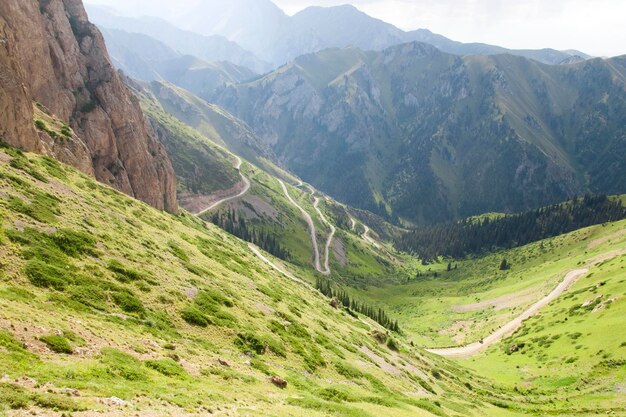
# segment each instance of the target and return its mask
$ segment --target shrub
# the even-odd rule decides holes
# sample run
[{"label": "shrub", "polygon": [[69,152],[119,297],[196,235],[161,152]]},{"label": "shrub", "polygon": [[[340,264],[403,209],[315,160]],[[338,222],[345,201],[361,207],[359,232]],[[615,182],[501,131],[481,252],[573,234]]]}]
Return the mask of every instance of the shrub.
[{"label": "shrub", "polygon": [[338,402],[353,402],[357,399],[344,388],[329,387],[321,390],[317,392],[317,396],[327,401]]},{"label": "shrub", "polygon": [[144,274],[138,271],[131,268],[126,267],[117,260],[112,259],[107,262],[107,268],[115,274],[117,279],[123,282],[136,281],[141,280],[145,278]]},{"label": "shrub", "polygon": [[43,336],[39,339],[46,344],[53,352],[57,353],[68,354],[72,354],[73,350],[70,344],[66,338],[62,336],[54,335],[46,335],[48,336]]},{"label": "shrub", "polygon": [[239,333],[236,338],[234,343],[242,352],[247,353],[255,353],[261,355],[265,353],[267,346],[262,339],[251,333],[247,332],[248,333]]},{"label": "shrub", "polygon": [[149,360],[145,362],[146,366],[166,376],[171,377],[181,377],[185,375],[185,371],[183,367],[175,361],[170,358],[164,358],[166,359],[154,360]]},{"label": "shrub", "polygon": [[195,275],[200,276],[200,277],[208,275],[208,272],[204,269],[189,262],[184,262],[183,265],[187,270]]},{"label": "shrub", "polygon": [[202,312],[195,308],[191,307],[187,307],[181,311],[181,317],[189,324],[202,327],[206,327],[211,324],[209,320]]},{"label": "shrub", "polygon": [[133,313],[144,314],[145,310],[140,300],[129,290],[123,289],[113,294],[113,299],[116,304],[124,311],[128,313]]},{"label": "shrub", "polygon": [[233,301],[228,298],[218,291],[213,289],[205,289],[198,294],[194,300],[197,305],[202,306],[207,306],[216,304],[220,304],[229,307],[233,307],[234,305]]},{"label": "shrub", "polygon": [[173,241],[169,241],[168,244],[171,253],[175,256],[181,260],[185,262],[189,262],[189,257],[185,251],[175,242]]},{"label": "shrub", "polygon": [[364,376],[363,372],[356,368],[344,362],[339,362],[334,365],[338,373],[343,376],[350,379],[358,379]]},{"label": "shrub", "polygon": [[36,119],[34,123],[35,127],[39,130],[45,131],[47,130],[47,126],[43,120],[39,119]]},{"label": "shrub", "polygon": [[10,409],[24,409],[29,406],[30,400],[28,393],[25,389],[16,385],[8,383],[0,383],[0,397],[5,405],[6,404]]},{"label": "shrub", "polygon": [[32,196],[30,205],[28,204],[18,197],[14,196],[9,197],[8,202],[9,208],[13,211],[24,214],[42,223],[53,223],[56,219],[56,215],[58,212],[58,206],[59,200],[55,197],[46,193],[37,193]]},{"label": "shrub", "polygon": [[131,355],[112,348],[103,348],[101,352],[100,362],[107,366],[107,373],[115,377],[120,377],[126,380],[135,381],[146,380],[146,375],[141,366],[141,362]]},{"label": "shrub", "polygon": [[14,338],[12,334],[4,330],[0,330],[0,347],[4,348],[10,352],[21,352],[25,351],[24,345]]},{"label": "shrub", "polygon": [[64,411],[83,411],[85,408],[76,403],[73,399],[63,396],[45,393],[46,394],[37,394],[32,397],[36,405],[40,407],[50,409]]},{"label": "shrub", "polygon": [[97,310],[103,311],[107,309],[107,298],[103,289],[95,285],[82,285],[80,286],[71,286],[67,291],[70,298],[71,299],[86,306],[94,308]]},{"label": "shrub", "polygon": [[211,320],[214,324],[218,326],[223,327],[235,328],[237,324],[237,318],[232,314],[226,311],[218,310],[213,315]]},{"label": "shrub", "polygon": [[78,231],[69,229],[61,229],[50,236],[55,245],[68,256],[75,257],[86,254],[94,254],[95,240],[92,236],[82,231]]},{"label": "shrub", "polygon": [[398,346],[394,339],[390,337],[388,337],[386,345],[390,350],[397,351],[399,350]]},{"label": "shrub", "polygon": [[35,259],[28,262],[25,267],[25,273],[33,285],[44,288],[52,288],[62,292],[71,280],[71,278],[66,270],[60,268],[52,264],[48,264],[43,261]]},{"label": "shrub", "polygon": [[263,373],[267,375],[272,375],[272,372],[268,365],[266,364],[262,361],[256,358],[253,358],[250,363],[251,367],[254,369],[258,370]]},{"label": "shrub", "polygon": [[61,135],[66,136],[64,137],[69,138],[72,136],[72,132],[69,126],[65,125],[61,127]]}]

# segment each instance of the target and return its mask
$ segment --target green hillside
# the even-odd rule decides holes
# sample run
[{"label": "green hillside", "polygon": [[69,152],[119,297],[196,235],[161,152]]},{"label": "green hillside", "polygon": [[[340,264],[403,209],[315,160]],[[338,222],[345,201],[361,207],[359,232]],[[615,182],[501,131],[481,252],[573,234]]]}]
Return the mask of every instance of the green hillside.
[{"label": "green hillside", "polygon": [[140,97],[142,108],[158,139],[166,147],[178,179],[178,189],[179,199],[187,194],[198,195],[208,195],[217,191],[234,187],[239,181],[239,176],[232,164],[232,156],[224,149],[217,146],[208,138],[177,119],[165,111],[156,98],[146,92],[142,94],[139,84],[134,84],[136,88],[135,92]]},{"label": "green hillside", "polygon": [[[351,292],[355,297],[380,303],[394,317],[398,318],[400,326],[415,345],[429,348],[467,345],[484,339],[495,330],[514,319],[557,286],[570,270],[589,269],[570,289],[531,318],[512,336],[474,356],[453,360],[461,366],[469,367],[485,378],[497,381],[530,398],[536,396],[546,398],[544,406],[537,405],[537,415],[597,415],[609,413],[620,415],[626,411],[626,398],[621,384],[626,374],[626,347],[623,318],[626,311],[624,270],[626,259],[626,220],[587,228],[518,248],[451,263],[452,269],[447,271],[448,260],[422,267],[427,269],[401,285],[390,285]],[[499,269],[502,259],[507,259],[510,269],[503,271]]]},{"label": "green hillside", "polygon": [[260,141],[247,125],[218,106],[209,103],[197,97],[188,91],[168,83],[154,81],[150,83],[129,83],[136,93],[145,100],[147,100],[160,107],[170,115],[212,141],[228,149],[238,155],[263,167],[266,159],[275,160],[274,154],[268,146]]},{"label": "green hillside", "polygon": [[[0,170],[2,226],[0,301],[3,305],[0,320],[0,362],[5,376],[1,384],[3,414],[14,415],[11,409],[54,410],[80,415],[87,409],[111,413],[195,415],[228,410],[244,415],[325,415],[366,416],[389,415],[515,415],[488,404],[516,396],[475,378],[465,370],[405,346],[401,335],[387,335],[371,321],[331,307],[328,300],[302,282],[293,282],[257,258],[244,243],[184,213],[177,217],[157,211],[50,159],[4,149],[0,153]],[[277,387],[268,380],[273,376],[277,385],[287,382],[286,388]],[[382,343],[392,337],[396,343]]]},{"label": "green hillside", "polygon": [[313,206],[315,196],[321,199],[320,209],[338,230],[330,248],[330,267],[335,280],[364,284],[378,282],[382,277],[395,274],[398,266],[390,259],[388,251],[380,251],[362,238],[363,230],[352,230],[348,217],[360,218],[359,223],[364,221],[387,236],[393,227],[374,215],[347,208],[304,184],[292,186],[300,181],[264,157],[257,143],[258,139],[239,121],[214,105],[210,105],[186,91],[165,83],[142,84],[126,80],[140,100],[143,109],[159,139],[168,148],[179,182],[179,197],[183,207],[199,212],[218,196],[224,196],[234,192],[241,179],[233,164],[236,157],[224,148],[239,152],[244,157],[252,155],[251,162],[243,162],[241,172],[251,183],[250,190],[240,197],[204,213],[203,218],[224,227],[228,216],[236,216],[240,236],[263,246],[268,241],[276,242],[280,249],[273,251],[286,261],[304,268],[305,274],[311,274],[313,248],[307,225],[298,209],[291,204],[280,185],[279,178],[284,180],[291,196],[311,216],[316,228],[318,251],[323,254],[330,230]]}]

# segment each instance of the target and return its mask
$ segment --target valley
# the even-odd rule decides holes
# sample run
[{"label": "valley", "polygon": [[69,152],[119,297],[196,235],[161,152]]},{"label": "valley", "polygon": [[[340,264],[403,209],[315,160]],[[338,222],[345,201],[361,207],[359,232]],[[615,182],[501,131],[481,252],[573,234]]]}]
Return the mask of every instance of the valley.
[{"label": "valley", "polygon": [[0,1],[0,417],[191,416],[270,417],[423,417],[626,416],[626,56],[598,59],[577,50],[521,49],[455,41],[424,29],[405,31],[350,6],[310,7],[290,16],[269,0],[185,1],[103,0],[84,6],[81,0]]}]

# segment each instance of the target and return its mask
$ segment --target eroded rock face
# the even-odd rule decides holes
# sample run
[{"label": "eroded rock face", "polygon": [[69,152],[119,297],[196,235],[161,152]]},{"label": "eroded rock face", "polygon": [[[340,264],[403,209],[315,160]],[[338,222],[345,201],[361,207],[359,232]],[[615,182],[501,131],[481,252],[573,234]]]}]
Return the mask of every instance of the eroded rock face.
[{"label": "eroded rock face", "polygon": [[[157,208],[175,212],[177,208],[175,175],[168,157],[147,126],[137,100],[130,94],[111,64],[100,32],[89,22],[81,0],[1,0],[0,5],[0,136],[4,142],[28,151],[46,153],[74,166],[110,185]],[[55,117],[68,122],[84,145],[74,142],[71,147],[48,143],[49,139],[37,132],[33,125],[33,102],[38,102]]]}]

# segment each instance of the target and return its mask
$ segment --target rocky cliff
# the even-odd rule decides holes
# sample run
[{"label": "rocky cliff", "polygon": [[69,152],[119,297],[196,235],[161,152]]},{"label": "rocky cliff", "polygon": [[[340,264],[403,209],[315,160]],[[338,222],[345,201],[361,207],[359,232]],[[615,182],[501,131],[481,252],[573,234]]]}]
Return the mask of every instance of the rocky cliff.
[{"label": "rocky cliff", "polygon": [[[47,154],[72,165],[110,185],[157,208],[172,211],[177,211],[175,173],[164,149],[156,140],[147,126],[138,102],[123,83],[111,64],[100,32],[89,22],[81,0],[1,0],[0,5],[0,138],[8,144],[25,150]],[[50,127],[50,120],[58,121],[62,127],[60,135]]]}]

